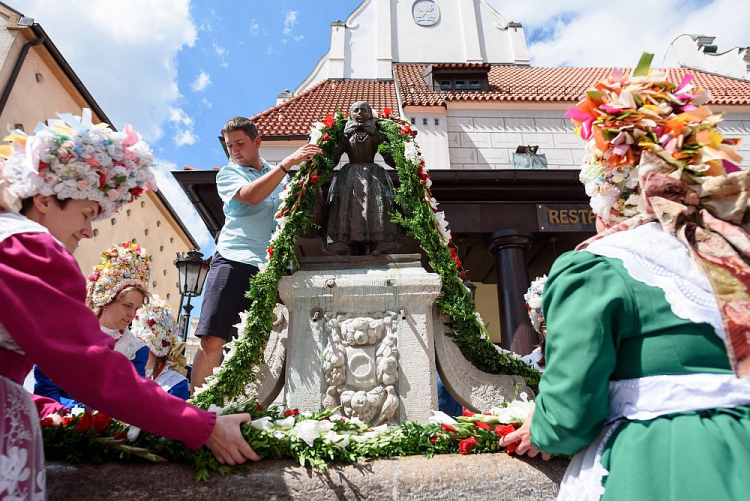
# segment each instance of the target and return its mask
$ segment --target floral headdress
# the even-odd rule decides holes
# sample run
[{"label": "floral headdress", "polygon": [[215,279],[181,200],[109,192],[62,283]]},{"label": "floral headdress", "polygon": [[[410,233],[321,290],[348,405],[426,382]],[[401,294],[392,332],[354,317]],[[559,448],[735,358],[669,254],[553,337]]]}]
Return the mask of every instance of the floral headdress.
[{"label": "floral headdress", "polygon": [[164,357],[168,355],[172,346],[176,343],[178,330],[169,305],[157,295],[153,295],[148,303],[143,305],[138,311],[132,325],[132,333],[145,342],[151,352],[157,357]]},{"label": "floral headdress", "polygon": [[652,55],[646,53],[630,78],[616,72],[587,93],[587,97],[567,114],[578,125],[577,130],[587,141],[587,155],[581,175],[594,210],[611,227],[579,245],[578,250],[584,249],[593,241],[652,222],[658,222],[662,230],[681,241],[711,285],[722,319],[725,345],[730,363],[738,376],[750,378],[750,256],[750,171],[736,167],[743,159],[736,151],[739,140],[725,139],[716,128],[722,116],[712,114],[705,104],[711,96],[691,85],[692,75],[686,75],[678,87],[667,81],[665,73],[648,71]]},{"label": "floral headdress", "polygon": [[541,276],[532,281],[528,290],[524,295],[528,312],[533,328],[541,335],[544,322],[542,310],[542,295],[547,279],[547,275]]},{"label": "floral headdress", "polygon": [[645,211],[639,183],[639,169],[643,154],[647,152],[671,165],[677,179],[683,174],[694,179],[719,175],[739,170],[735,165],[743,160],[735,151],[738,141],[724,138],[716,128],[723,117],[713,114],[705,104],[711,99],[710,93],[692,85],[693,75],[686,75],[679,85],[669,82],[664,71],[649,71],[652,54],[645,54],[630,76],[615,68],[610,76],[588,90],[584,99],[567,113],[576,126],[576,133],[588,142],[580,177],[591,200],[592,209],[606,224],[618,223]]},{"label": "floral headdress", "polygon": [[130,125],[126,125],[123,132],[116,132],[103,123],[92,125],[90,109],[83,109],[82,118],[78,119],[70,114],[58,114],[59,120],[49,120],[47,125],[39,123],[33,136],[27,136],[23,131],[16,130],[4,139],[12,144],[5,152],[6,159],[2,168],[3,182],[0,187],[4,208],[18,211],[20,200],[39,194],[49,196],[55,195],[59,199],[84,199],[96,201],[100,206],[99,219],[104,219],[138,197],[147,189],[157,190],[151,168],[153,158],[149,146],[142,141]]},{"label": "floral headdress", "polygon": [[100,264],[94,267],[93,273],[88,277],[87,290],[87,303],[93,307],[102,307],[112,302],[119,292],[128,287],[133,286],[147,292],[150,276],[150,255],[138,245],[131,242],[127,242],[112,247],[101,254]]}]

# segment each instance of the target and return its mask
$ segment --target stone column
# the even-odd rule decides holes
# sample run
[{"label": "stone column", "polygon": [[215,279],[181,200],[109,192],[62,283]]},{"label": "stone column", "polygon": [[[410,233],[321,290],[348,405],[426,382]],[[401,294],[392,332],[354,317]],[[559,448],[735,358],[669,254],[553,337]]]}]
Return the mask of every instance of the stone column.
[{"label": "stone column", "polygon": [[390,255],[386,256],[327,256],[300,260],[301,268],[291,276],[282,278],[279,285],[280,295],[289,312],[284,401],[287,406],[305,411],[316,411],[322,408],[342,407],[342,413],[372,424],[399,423],[408,420],[426,423],[432,409],[437,409],[436,375],[432,307],[442,287],[437,274],[428,273],[420,266],[419,255]]},{"label": "stone column", "polygon": [[526,261],[526,255],[533,242],[532,234],[515,229],[504,229],[492,233],[488,240],[488,249],[495,257],[497,279],[498,301],[500,311],[501,341],[502,347],[523,355],[530,353],[538,342],[538,337],[531,325],[523,296],[526,292],[530,283]]}]

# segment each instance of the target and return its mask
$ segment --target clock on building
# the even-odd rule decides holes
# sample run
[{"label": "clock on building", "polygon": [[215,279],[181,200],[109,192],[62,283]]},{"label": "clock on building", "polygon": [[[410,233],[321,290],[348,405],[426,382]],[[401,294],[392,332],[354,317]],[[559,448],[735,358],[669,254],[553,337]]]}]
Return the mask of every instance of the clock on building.
[{"label": "clock on building", "polygon": [[431,0],[418,0],[413,4],[412,11],[414,21],[421,26],[432,26],[438,23],[440,15],[439,8],[435,2]]}]

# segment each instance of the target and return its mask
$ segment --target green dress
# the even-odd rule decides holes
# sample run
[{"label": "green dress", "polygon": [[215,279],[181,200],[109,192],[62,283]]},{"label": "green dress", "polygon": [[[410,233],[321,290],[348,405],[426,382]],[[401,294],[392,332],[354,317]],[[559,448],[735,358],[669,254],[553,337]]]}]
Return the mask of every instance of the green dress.
[{"label": "green dress", "polygon": [[[635,280],[628,273],[620,260],[604,257],[585,251],[573,251],[560,256],[551,270],[543,296],[544,316],[547,322],[546,369],[541,380],[531,427],[531,440],[537,448],[547,453],[573,455],[594,441],[600,433],[609,414],[609,382],[650,376],[701,373],[732,374],[723,343],[709,324],[697,324],[677,317],[672,311],[663,291]],[[605,491],[602,500],[711,500],[750,499],[750,407],[737,407],[730,409],[677,413],[645,421],[628,421],[617,428],[604,449],[601,464],[609,473],[603,480]]]}]

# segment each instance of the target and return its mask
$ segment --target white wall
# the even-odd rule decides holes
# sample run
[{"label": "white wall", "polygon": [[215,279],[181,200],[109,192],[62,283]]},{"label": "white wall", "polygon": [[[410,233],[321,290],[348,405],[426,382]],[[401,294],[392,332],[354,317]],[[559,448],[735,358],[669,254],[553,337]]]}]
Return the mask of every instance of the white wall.
[{"label": "white wall", "polygon": [[664,67],[677,67],[684,66],[718,74],[744,79],[750,79],[750,48],[737,47],[721,53],[704,53],[705,45],[712,45],[715,37],[705,36],[695,36],[685,34],[676,38],[669,47],[664,58]]},{"label": "white wall", "polygon": [[[584,152],[584,141],[573,134],[573,127],[569,119],[564,118],[565,110],[494,110],[458,109],[448,108],[447,113],[447,132],[451,169],[513,169],[513,153],[519,145],[539,145],[538,153],[546,154],[549,169],[577,169],[582,161]],[[750,113],[727,113],[719,128],[725,136],[741,138],[740,154],[744,156],[743,168],[750,168]]]},{"label": "white wall", "polygon": [[[440,11],[439,21],[433,26],[421,26],[414,21],[412,13],[413,0],[364,0],[346,20],[345,27],[332,26],[330,50],[294,92],[296,96],[322,80],[333,78],[376,79],[392,79],[391,63],[456,62],[484,62],[504,64],[530,64],[523,28],[519,25],[509,28],[504,18],[483,0],[434,0]],[[345,30],[342,36],[337,30]]]},{"label": "white wall", "polygon": [[442,169],[450,169],[448,134],[448,130],[445,109],[440,107],[406,110],[404,113],[407,120],[414,118],[415,124],[411,127],[419,132],[415,138],[419,146],[429,170]]}]

